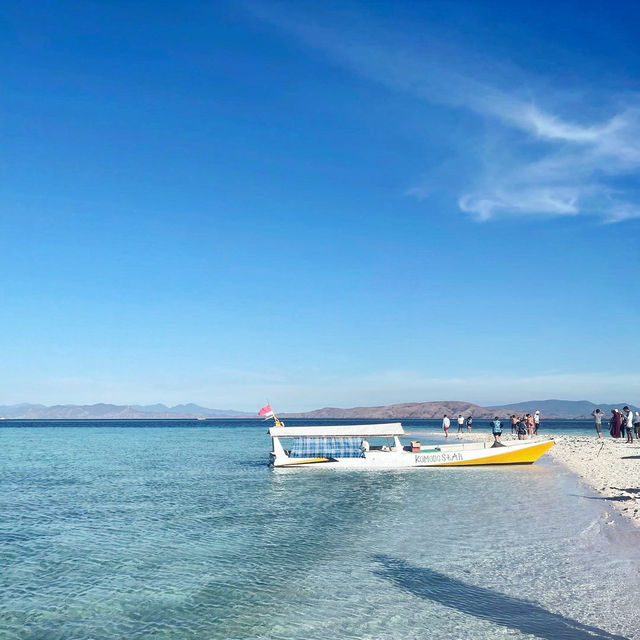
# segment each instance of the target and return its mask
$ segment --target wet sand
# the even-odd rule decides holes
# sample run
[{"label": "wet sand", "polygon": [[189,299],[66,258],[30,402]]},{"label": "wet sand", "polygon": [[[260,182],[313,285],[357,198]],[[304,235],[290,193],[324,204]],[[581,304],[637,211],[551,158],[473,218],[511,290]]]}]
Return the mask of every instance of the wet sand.
[{"label": "wet sand", "polygon": [[[561,464],[580,477],[582,481],[601,495],[609,499],[609,503],[619,512],[631,520],[636,526],[640,527],[640,442],[634,438],[633,444],[626,444],[625,438],[613,439],[608,434],[599,440],[596,436],[576,435],[561,435],[545,434],[540,436],[534,436],[534,440],[554,439],[556,444],[546,455]],[[475,431],[470,434],[464,433],[461,438],[466,441],[493,441],[493,435],[485,431]],[[447,443],[453,444],[458,440],[457,425],[450,429]],[[505,431],[501,439],[505,444],[517,441],[517,437]],[[430,435],[443,436],[442,431],[429,431]]]}]

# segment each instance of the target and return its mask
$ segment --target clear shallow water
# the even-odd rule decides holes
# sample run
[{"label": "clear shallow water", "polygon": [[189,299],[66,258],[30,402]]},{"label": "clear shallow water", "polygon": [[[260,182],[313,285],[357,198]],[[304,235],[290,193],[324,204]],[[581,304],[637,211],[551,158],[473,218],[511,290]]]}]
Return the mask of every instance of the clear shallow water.
[{"label": "clear shallow water", "polygon": [[[635,605],[639,585],[638,533],[614,515],[601,517],[612,509],[550,460],[526,467],[410,470],[397,472],[274,471],[266,466],[269,443],[264,422],[96,423],[83,427],[54,423],[17,427],[8,422],[0,431],[3,454],[0,466],[0,638],[158,638],[162,639],[309,638],[587,638],[640,637]],[[437,422],[404,421],[408,429],[431,429]]]}]

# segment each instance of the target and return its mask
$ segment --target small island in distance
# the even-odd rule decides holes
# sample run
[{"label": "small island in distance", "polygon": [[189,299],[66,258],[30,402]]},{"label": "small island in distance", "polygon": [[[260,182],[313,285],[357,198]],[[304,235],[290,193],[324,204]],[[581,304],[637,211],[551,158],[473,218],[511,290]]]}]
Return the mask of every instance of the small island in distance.
[{"label": "small island in distance", "polygon": [[[490,419],[496,415],[503,419],[513,414],[531,413],[538,409],[544,418],[573,420],[590,418],[593,410],[598,407],[607,414],[615,407],[620,408],[626,404],[635,411],[640,409],[628,403],[598,404],[589,401],[547,400],[534,400],[517,403],[486,407],[467,402],[457,401],[414,402],[368,407],[340,408],[328,407],[306,412],[291,413],[283,412],[277,414],[283,418],[322,419],[439,419],[445,414],[450,416],[462,413],[480,419]],[[90,405],[76,405],[70,404],[47,406],[40,404],[22,404],[0,406],[0,419],[13,420],[45,420],[182,419],[211,418],[248,419],[257,418],[256,413],[208,408],[191,403],[169,406],[163,404],[143,405],[121,405],[101,403]]]}]

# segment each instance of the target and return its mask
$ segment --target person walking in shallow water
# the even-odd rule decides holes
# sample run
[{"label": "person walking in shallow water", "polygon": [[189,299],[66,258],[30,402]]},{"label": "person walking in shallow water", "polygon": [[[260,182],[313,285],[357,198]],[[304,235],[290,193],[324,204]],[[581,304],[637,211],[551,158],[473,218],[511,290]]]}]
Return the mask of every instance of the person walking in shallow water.
[{"label": "person walking in shallow water", "polygon": [[534,435],[538,435],[538,430],[540,426],[540,411],[536,410],[533,417],[534,425]]},{"label": "person walking in shallow water", "polygon": [[510,417],[511,423],[511,434],[513,435],[517,433],[518,433],[518,424],[519,420],[515,414]]},{"label": "person walking in shallow water", "polygon": [[458,426],[457,437],[461,439],[461,434],[463,433],[464,421],[462,414],[459,414],[458,418],[457,419]]},{"label": "person walking in shallow water", "polygon": [[472,415],[468,416],[466,422],[467,432],[470,433],[471,433],[472,429]]},{"label": "person walking in shallow water", "polygon": [[602,439],[601,424],[604,413],[600,408],[596,408],[591,414],[594,418],[594,425],[598,435],[598,439]]}]

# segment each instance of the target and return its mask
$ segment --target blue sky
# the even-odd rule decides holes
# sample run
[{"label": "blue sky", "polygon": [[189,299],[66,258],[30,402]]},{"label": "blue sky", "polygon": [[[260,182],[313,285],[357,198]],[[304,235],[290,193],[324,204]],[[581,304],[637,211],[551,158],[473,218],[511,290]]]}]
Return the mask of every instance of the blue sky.
[{"label": "blue sky", "polygon": [[211,407],[253,410],[268,400],[282,410],[455,399],[488,404],[550,397],[640,403],[640,345],[638,340],[640,253],[640,47],[637,36],[640,10],[632,3],[428,2],[222,3],[201,2],[5,2],[0,9],[1,129],[0,184],[1,349],[0,402],[87,403],[197,402]]}]

